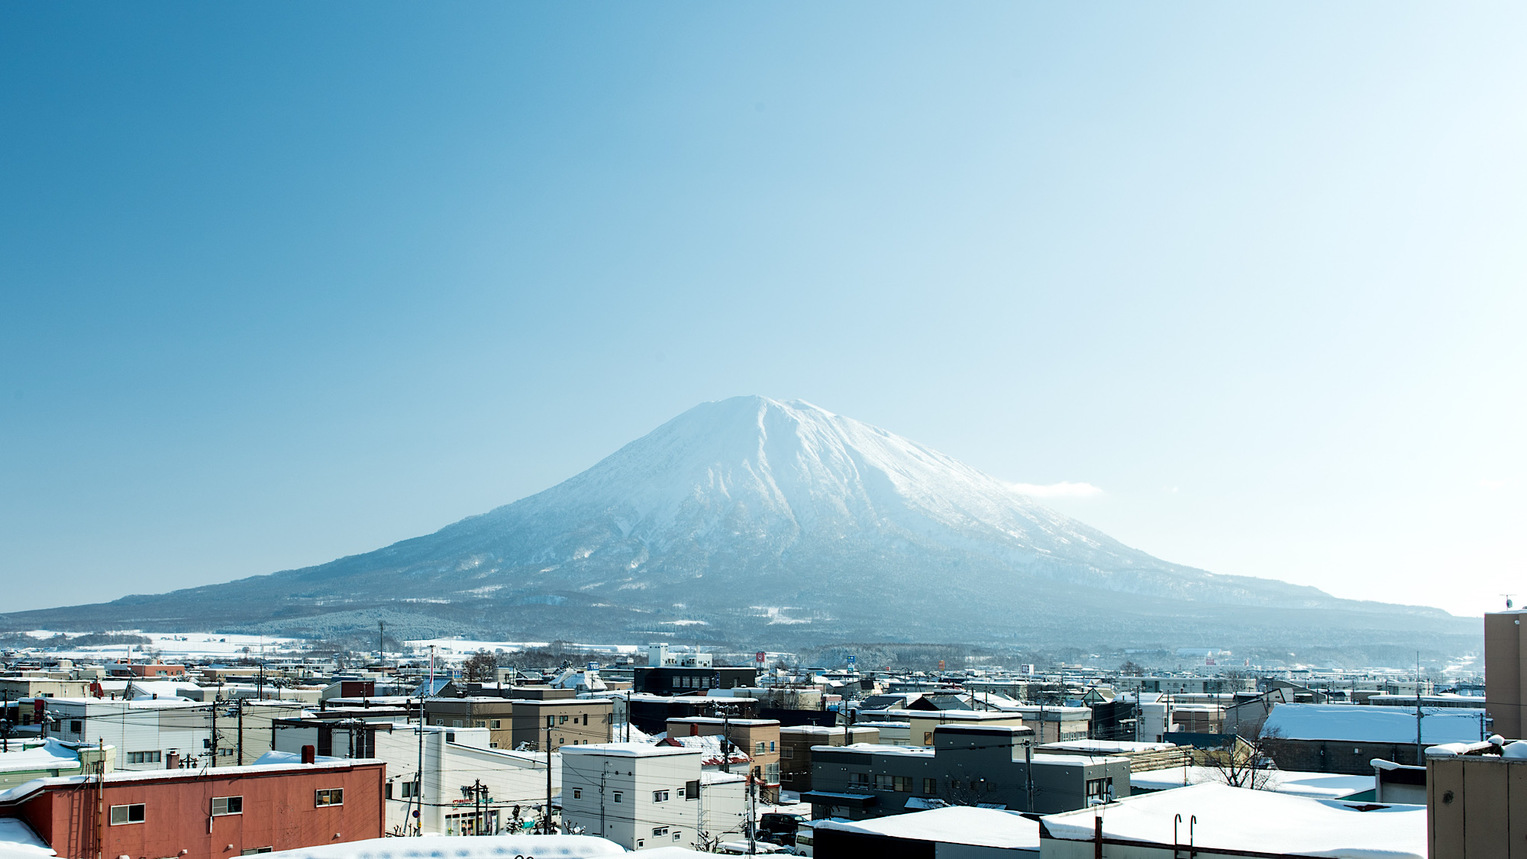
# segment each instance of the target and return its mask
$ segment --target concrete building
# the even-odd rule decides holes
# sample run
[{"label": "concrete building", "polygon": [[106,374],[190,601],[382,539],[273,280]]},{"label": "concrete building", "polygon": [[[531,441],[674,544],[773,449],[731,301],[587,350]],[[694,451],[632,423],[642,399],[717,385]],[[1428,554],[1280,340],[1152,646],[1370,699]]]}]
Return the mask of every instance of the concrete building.
[{"label": "concrete building", "polygon": [[154,774],[120,773],[99,778],[80,776],[37,780],[0,793],[0,818],[20,818],[61,857],[68,859],[95,859],[99,857],[224,857],[325,845],[382,837],[383,763],[372,761],[272,767],[247,767],[204,773],[179,769]]},{"label": "concrete building", "polygon": [[637,743],[608,743],[563,748],[562,795],[563,815],[568,824],[582,826],[587,834],[602,836],[634,851],[663,847],[697,847],[703,839],[724,840],[723,833],[739,833],[746,814],[743,777],[711,773],[709,780],[701,775],[699,750]]},{"label": "concrete building", "polygon": [[[490,748],[490,729],[424,726],[422,734],[417,726],[399,723],[383,723],[328,725],[310,720],[277,732],[277,751],[299,755],[304,746],[316,746],[322,729],[353,730],[367,738],[355,744],[365,757],[386,762],[385,819],[387,832],[400,836],[420,832],[433,835],[494,834],[523,828],[525,821],[538,821],[544,813],[549,786],[554,788],[560,780],[560,755],[551,755],[551,771],[548,779],[547,755]],[[349,744],[343,743],[333,750],[340,759],[347,756]]]},{"label": "concrete building", "polygon": [[556,751],[566,745],[604,744],[612,741],[613,703],[607,698],[575,698],[570,690],[554,690],[560,695],[538,699],[512,699],[512,748],[544,749],[549,735],[551,750]]},{"label": "concrete building", "polygon": [[175,700],[139,700],[133,701],[85,698],[33,699],[33,705],[41,701],[48,720],[48,735],[69,743],[88,744],[104,743],[117,749],[116,769],[130,771],[165,770],[173,754],[183,763],[207,762],[229,750],[225,747],[212,749],[213,706]]},{"label": "concrete building", "polygon": [[489,748],[515,749],[513,722],[514,704],[509,700],[498,697],[469,697],[465,698],[431,698],[424,702],[425,723],[434,726],[456,728],[486,728],[489,732]]},{"label": "concrete building", "polygon": [[1033,754],[1031,728],[997,725],[946,725],[936,728],[933,748],[863,745],[813,748],[813,789],[801,797],[812,804],[815,817],[844,817],[856,820],[950,805],[976,805],[1045,813],[1085,807],[1090,800],[1129,796],[1130,762],[1120,757]]},{"label": "concrete building", "polygon": [[1521,622],[1526,613],[1522,609],[1484,614],[1486,694],[1485,707],[1494,721],[1493,732],[1506,737],[1527,737],[1524,715],[1527,711],[1527,661],[1524,657],[1527,634]]}]

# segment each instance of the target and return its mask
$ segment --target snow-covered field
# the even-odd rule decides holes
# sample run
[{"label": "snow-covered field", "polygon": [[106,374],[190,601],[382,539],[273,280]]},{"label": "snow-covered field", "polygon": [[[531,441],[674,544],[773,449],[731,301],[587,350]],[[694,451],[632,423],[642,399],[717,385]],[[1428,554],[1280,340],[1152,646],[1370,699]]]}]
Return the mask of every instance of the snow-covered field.
[{"label": "snow-covered field", "polygon": [[[157,650],[162,659],[172,662],[177,659],[257,656],[272,656],[300,651],[305,643],[297,639],[266,636],[214,633],[171,633],[134,630],[111,630],[113,634],[139,635],[151,639],[151,645],[111,644],[70,649],[50,647],[48,651],[64,658],[87,659],[106,659],[133,656],[141,657],[146,649]],[[25,633],[41,642],[61,634],[73,638],[88,634],[68,631],[32,630]]]}]

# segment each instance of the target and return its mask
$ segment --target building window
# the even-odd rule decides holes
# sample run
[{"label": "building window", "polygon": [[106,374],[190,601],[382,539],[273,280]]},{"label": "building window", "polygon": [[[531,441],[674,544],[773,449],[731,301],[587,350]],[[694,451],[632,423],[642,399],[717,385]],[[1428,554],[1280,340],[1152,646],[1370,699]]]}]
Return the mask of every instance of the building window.
[{"label": "building window", "polygon": [[575,787],[572,792],[572,799],[581,799],[581,789]]},{"label": "building window", "polygon": [[893,783],[893,776],[882,774],[876,774],[874,777],[874,787],[878,790],[891,790]]},{"label": "building window", "polygon": [[673,834],[673,841],[681,841],[681,831],[675,831]]},{"label": "building window", "polygon": [[912,777],[907,777],[897,776],[893,778],[893,790],[897,792],[906,792],[910,793],[912,788]]},{"label": "building window", "polygon": [[1098,778],[1086,780],[1086,796],[1089,804],[1096,800],[1106,802],[1111,800],[1113,795],[1112,778]]},{"label": "building window", "polygon": [[228,815],[237,815],[242,813],[242,796],[230,796],[228,797],[213,797],[212,802],[211,814],[215,816]]},{"label": "building window", "polygon": [[785,759],[794,759],[794,747],[783,747],[781,750],[781,757]]},{"label": "building window", "polygon": [[670,796],[670,792],[667,790],[655,790],[653,793],[653,802],[665,802],[669,800]]},{"label": "building window", "polygon": [[623,793],[619,791],[615,791],[613,794],[613,802],[618,803],[623,803]]},{"label": "building window", "polygon": [[770,741],[768,745],[769,747],[769,751],[772,752],[776,751],[776,741]]},{"label": "building window", "polygon": [[486,722],[483,720],[474,720],[473,726],[479,728],[486,727]]},{"label": "building window", "polygon": [[83,730],[83,724],[82,720],[70,720],[70,732],[74,734],[80,734]]},{"label": "building window", "polygon": [[453,719],[451,722],[451,727],[462,727],[462,720],[458,719]]},{"label": "building window", "polygon": [[332,789],[320,789],[315,792],[315,806],[319,807],[328,806],[335,806],[343,804],[343,789],[337,788]]},{"label": "building window", "polygon": [[234,755],[235,749],[228,747],[224,747],[218,749],[218,757],[231,757]]},{"label": "building window", "polygon": [[132,764],[151,763],[157,763],[161,761],[161,751],[154,751],[128,752],[128,763]]},{"label": "building window", "polygon": [[869,774],[861,772],[849,773],[849,781],[850,785],[859,786],[867,786],[870,782]]},{"label": "building window", "polygon": [[644,839],[637,839],[636,843],[638,848],[644,847]]},{"label": "building window", "polygon": [[937,784],[936,779],[930,778],[922,778],[922,793],[926,795],[937,795]]},{"label": "building window", "polygon": [[127,805],[114,806],[110,807],[110,825],[119,825],[145,822],[145,805],[140,803]]},{"label": "building window", "polygon": [[652,836],[663,836],[669,834],[669,828],[665,826],[663,827],[654,827],[652,831]]},{"label": "building window", "polygon": [[559,724],[563,724],[568,721],[568,717],[565,715],[561,715],[559,718]]},{"label": "building window", "polygon": [[411,780],[400,783],[402,799],[407,799],[414,797],[417,793],[415,781]]},{"label": "building window", "polygon": [[490,729],[496,730],[501,728],[501,720],[497,719],[492,719],[494,720],[489,720],[489,725]]},{"label": "building window", "polygon": [[253,848],[242,850],[240,855],[243,856],[253,855],[265,853],[271,853],[274,847],[268,846],[265,847]]}]

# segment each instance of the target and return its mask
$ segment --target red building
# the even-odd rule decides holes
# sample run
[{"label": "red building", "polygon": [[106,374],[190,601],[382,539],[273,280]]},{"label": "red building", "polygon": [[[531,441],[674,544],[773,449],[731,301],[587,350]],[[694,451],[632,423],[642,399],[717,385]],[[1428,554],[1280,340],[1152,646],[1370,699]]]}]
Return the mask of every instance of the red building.
[{"label": "red building", "polygon": [[107,665],[107,671],[110,676],[117,677],[153,678],[176,677],[184,677],[186,673],[183,665],[155,663],[134,663],[118,662]]},{"label": "red building", "polygon": [[183,770],[109,774],[103,780],[88,776],[40,779],[0,793],[0,817],[20,818],[61,857],[69,859],[172,857],[213,859],[383,837],[384,831],[383,787],[386,764],[380,761],[348,761],[288,766],[232,767],[202,772]]}]

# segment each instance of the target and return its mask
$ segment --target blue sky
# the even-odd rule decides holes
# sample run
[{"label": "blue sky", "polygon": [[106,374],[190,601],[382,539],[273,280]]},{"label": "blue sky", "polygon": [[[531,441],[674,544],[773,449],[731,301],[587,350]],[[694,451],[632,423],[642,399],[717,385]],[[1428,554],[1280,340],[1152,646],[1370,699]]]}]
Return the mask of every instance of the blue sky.
[{"label": "blue sky", "polygon": [[9,609],[103,600],[315,564],[419,534],[554,485],[696,403],[745,393],[805,400],[900,433],[1013,482],[1086,484],[1051,499],[1057,507],[1169,561],[1320,586],[1336,594],[1480,612],[1523,583],[1527,229],[1527,10],[1519,4],[959,4],[336,4],[9,4],[0,9],[0,567]]}]

